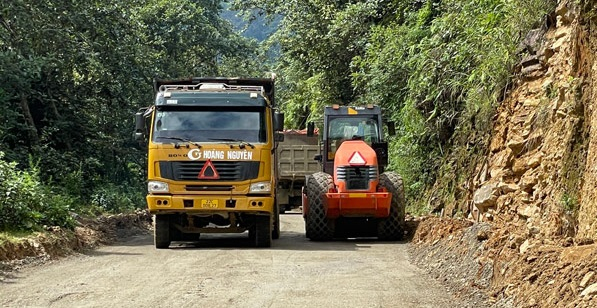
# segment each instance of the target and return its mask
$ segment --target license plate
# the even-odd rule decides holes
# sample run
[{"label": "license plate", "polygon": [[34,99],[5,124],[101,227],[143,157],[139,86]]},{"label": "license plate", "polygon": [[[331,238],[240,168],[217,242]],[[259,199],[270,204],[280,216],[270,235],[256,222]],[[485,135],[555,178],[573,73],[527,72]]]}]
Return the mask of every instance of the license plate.
[{"label": "license plate", "polygon": [[206,200],[201,200],[201,207],[204,208],[218,208],[218,200],[208,199],[204,199]]},{"label": "license plate", "polygon": [[366,198],[367,196],[367,194],[363,193],[349,193],[348,196],[350,198]]}]

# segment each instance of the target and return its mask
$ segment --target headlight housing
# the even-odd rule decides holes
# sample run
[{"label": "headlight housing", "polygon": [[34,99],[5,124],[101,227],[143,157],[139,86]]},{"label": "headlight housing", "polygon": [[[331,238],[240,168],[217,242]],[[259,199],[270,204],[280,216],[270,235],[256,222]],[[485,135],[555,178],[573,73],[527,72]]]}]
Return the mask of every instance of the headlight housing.
[{"label": "headlight housing", "polygon": [[271,191],[271,183],[269,182],[259,182],[251,184],[250,189],[250,193],[270,193]]},{"label": "headlight housing", "polygon": [[159,181],[149,181],[148,184],[148,192],[151,193],[165,193],[169,192],[169,187],[168,183],[163,182]]}]

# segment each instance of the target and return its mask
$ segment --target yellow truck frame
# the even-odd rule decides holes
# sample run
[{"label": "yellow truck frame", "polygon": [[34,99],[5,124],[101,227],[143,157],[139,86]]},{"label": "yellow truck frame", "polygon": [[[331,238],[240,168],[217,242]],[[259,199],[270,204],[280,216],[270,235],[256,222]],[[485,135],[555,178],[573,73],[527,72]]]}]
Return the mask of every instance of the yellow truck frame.
[{"label": "yellow truck frame", "polygon": [[187,79],[154,81],[155,104],[136,113],[136,139],[148,146],[148,193],[146,198],[149,211],[154,215],[154,231],[155,247],[159,249],[168,248],[172,241],[197,241],[201,233],[241,233],[247,231],[250,239],[256,247],[270,247],[272,240],[279,238],[279,210],[275,201],[277,169],[275,151],[278,140],[283,137],[276,132],[283,129],[284,115],[277,112],[274,103],[274,79],[258,78],[195,77]]}]

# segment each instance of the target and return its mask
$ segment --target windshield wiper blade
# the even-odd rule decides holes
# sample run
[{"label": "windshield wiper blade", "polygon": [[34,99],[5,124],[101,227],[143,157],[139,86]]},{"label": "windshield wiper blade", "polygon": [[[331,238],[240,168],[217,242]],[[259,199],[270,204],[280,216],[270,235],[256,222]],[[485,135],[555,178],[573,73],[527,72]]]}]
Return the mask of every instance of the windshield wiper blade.
[{"label": "windshield wiper blade", "polygon": [[[201,145],[198,143],[190,140],[190,139],[179,137],[168,137],[158,136],[160,137],[156,137],[156,139],[164,139],[175,140],[180,141],[184,143],[189,143],[194,145],[198,147],[199,148],[201,148]],[[179,148],[181,146],[179,143],[175,143],[175,148]]]},{"label": "windshield wiper blade", "polygon": [[[234,142],[238,142],[239,144],[239,148],[243,149],[247,146],[251,147],[253,149],[256,147],[252,144],[246,141],[238,139],[226,138],[208,138],[208,140],[215,141]],[[232,144],[231,147],[232,149]]]}]

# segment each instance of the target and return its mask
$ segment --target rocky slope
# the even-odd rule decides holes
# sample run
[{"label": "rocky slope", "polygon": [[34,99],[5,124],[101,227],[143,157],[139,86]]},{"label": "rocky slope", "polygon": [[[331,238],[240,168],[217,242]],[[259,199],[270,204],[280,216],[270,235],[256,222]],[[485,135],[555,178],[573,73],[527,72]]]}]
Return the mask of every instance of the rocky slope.
[{"label": "rocky slope", "polygon": [[522,44],[524,52],[518,79],[497,111],[490,145],[484,162],[475,167],[475,174],[471,175],[469,208],[470,216],[466,221],[432,218],[420,223],[414,238],[415,248],[412,256],[423,266],[428,267],[440,277],[452,277],[462,284],[462,291],[481,292],[487,295],[495,306],[536,307],[588,307],[597,305],[597,246],[592,243],[597,236],[597,132],[591,128],[597,127],[597,82],[592,78],[597,69],[594,56],[597,51],[597,34],[595,24],[594,1],[584,1],[584,7],[577,1],[560,1],[554,13],[547,17],[542,28],[531,31]]}]

